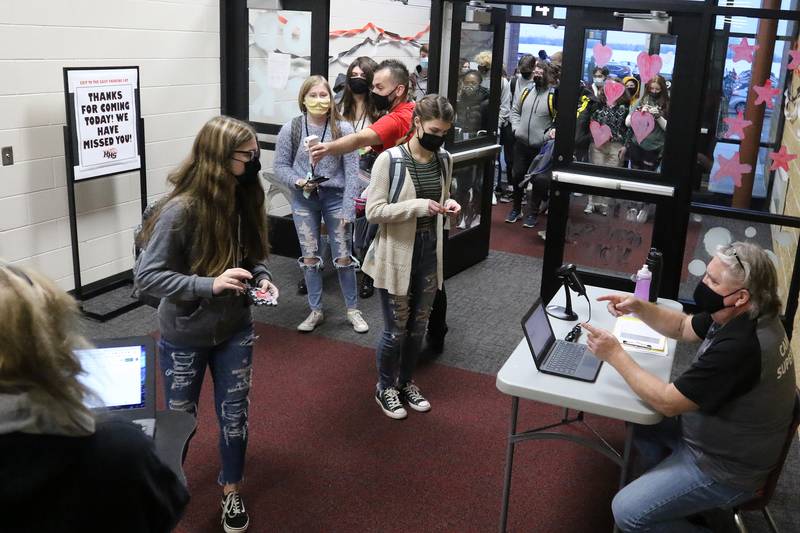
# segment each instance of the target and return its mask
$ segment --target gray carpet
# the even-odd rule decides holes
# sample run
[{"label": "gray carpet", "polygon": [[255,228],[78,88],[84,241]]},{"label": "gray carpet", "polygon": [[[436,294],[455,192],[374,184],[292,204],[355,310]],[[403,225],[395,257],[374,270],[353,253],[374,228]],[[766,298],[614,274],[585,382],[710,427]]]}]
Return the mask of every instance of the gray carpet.
[{"label": "gray carpet", "polygon": [[[522,337],[519,320],[539,293],[542,260],[521,255],[492,251],[485,261],[447,280],[449,332],[444,353],[436,362],[490,375],[495,374]],[[365,346],[374,346],[383,324],[377,295],[362,301],[360,306],[371,328],[367,334],[356,334],[345,320],[345,308],[335,274],[329,270],[325,274],[324,306],[327,320],[312,335],[320,335]],[[296,286],[300,273],[295,260],[276,256],[271,259],[271,267],[276,283],[282,291],[278,307],[255,308],[255,319],[261,322],[293,329],[308,315],[306,297],[297,295]],[[797,503],[800,492],[800,446],[794,445],[770,508],[782,531],[798,531],[800,512]],[[158,329],[155,311],[147,307],[141,307],[105,323],[83,320],[86,336],[98,338],[148,334]],[[98,297],[87,305],[93,309],[106,310],[129,303],[130,288],[121,288]],[[687,367],[693,355],[695,346],[679,344],[673,376],[677,375]],[[749,530],[755,532],[769,531],[763,518],[758,513],[749,513],[744,517]]]}]

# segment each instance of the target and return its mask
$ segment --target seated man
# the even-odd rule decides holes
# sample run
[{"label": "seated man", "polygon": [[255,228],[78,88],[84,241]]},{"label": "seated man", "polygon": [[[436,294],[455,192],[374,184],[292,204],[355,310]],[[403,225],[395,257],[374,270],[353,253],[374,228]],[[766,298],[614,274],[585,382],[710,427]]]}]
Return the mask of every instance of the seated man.
[{"label": "seated man", "polygon": [[694,299],[701,312],[688,315],[628,296],[612,295],[600,297],[614,316],[633,313],[661,334],[684,341],[702,341],[690,367],[672,383],[664,383],[637,364],[610,332],[587,325],[589,347],[598,357],[613,366],[640,397],[667,418],[655,426],[635,426],[634,445],[647,472],[616,494],[612,506],[615,522],[622,531],[707,531],[689,522],[687,517],[713,508],[729,508],[753,498],[779,460],[792,417],[796,385],[791,348],[778,315],[781,309],[775,268],[766,253],[754,244],[738,242],[720,248],[708,266],[706,274],[695,290]]}]

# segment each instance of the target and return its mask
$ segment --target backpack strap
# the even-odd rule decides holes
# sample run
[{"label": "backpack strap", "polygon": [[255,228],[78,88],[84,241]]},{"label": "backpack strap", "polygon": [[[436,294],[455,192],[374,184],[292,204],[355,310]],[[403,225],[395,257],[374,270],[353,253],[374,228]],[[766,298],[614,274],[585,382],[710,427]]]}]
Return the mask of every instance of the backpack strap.
[{"label": "backpack strap", "polygon": [[510,83],[510,90],[512,98],[512,102],[515,94],[515,91],[518,79],[515,75],[511,80]]},{"label": "backpack strap", "polygon": [[406,175],[404,157],[400,146],[395,146],[388,150],[390,156],[389,185],[389,203],[396,203],[405,180]]},{"label": "backpack strap", "polygon": [[555,119],[557,112],[556,105],[557,107],[557,91],[552,87],[548,93],[548,109],[550,114],[551,120]]},{"label": "backpack strap", "polygon": [[291,164],[293,165],[300,142],[302,134],[302,124],[303,116],[301,115],[293,118],[291,122],[291,145],[292,149],[291,154]]},{"label": "backpack strap", "polygon": [[520,110],[521,110],[525,100],[530,92],[530,87],[526,87],[522,92],[520,98]]}]

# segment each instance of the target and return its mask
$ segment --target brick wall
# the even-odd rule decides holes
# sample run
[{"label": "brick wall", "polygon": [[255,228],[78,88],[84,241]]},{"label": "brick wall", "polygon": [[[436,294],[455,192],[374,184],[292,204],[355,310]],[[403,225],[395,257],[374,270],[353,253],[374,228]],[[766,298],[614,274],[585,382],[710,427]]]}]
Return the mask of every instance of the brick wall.
[{"label": "brick wall", "polygon": [[[65,119],[62,67],[117,66],[140,66],[141,112],[145,120],[148,181],[148,194],[155,197],[165,192],[165,176],[187,154],[194,136],[205,121],[220,112],[219,57],[219,0],[74,0],[60,2],[49,0],[5,0],[0,15],[0,146],[13,146],[15,165],[0,167],[0,257],[10,261],[35,266],[68,290],[73,288],[72,266],[62,129]],[[76,189],[82,282],[86,284],[126,270],[131,266],[132,231],[140,219],[139,173],[133,172],[78,184]]]}]

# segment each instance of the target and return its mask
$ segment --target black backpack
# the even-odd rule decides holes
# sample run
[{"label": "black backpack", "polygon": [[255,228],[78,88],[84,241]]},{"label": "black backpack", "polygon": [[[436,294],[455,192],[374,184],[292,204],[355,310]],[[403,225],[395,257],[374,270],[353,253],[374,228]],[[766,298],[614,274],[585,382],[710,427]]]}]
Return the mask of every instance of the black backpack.
[{"label": "black backpack", "polygon": [[146,244],[140,242],[140,236],[144,223],[155,213],[161,210],[168,197],[166,195],[148,204],[142,214],[142,221],[134,230],[134,241],[133,246],[134,264],[132,270],[134,287],[131,296],[137,299],[146,305],[157,309],[162,299],[143,293],[136,283],[136,277]]}]

